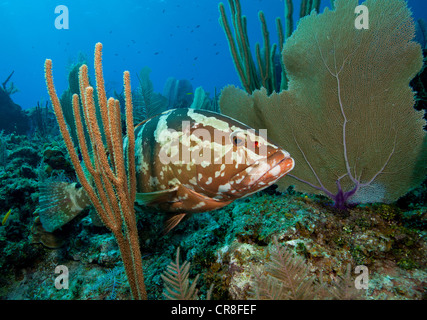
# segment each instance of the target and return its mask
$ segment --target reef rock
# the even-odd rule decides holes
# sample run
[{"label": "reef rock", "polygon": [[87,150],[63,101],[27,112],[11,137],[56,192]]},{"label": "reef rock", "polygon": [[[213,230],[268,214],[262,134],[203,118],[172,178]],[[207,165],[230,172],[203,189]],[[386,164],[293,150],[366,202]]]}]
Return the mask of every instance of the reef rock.
[{"label": "reef rock", "polygon": [[0,117],[0,130],[4,130],[6,133],[10,133],[15,132],[19,134],[25,134],[29,129],[29,122],[28,118],[22,110],[20,106],[14,103],[9,94],[4,90],[0,87],[0,113],[3,117]]}]

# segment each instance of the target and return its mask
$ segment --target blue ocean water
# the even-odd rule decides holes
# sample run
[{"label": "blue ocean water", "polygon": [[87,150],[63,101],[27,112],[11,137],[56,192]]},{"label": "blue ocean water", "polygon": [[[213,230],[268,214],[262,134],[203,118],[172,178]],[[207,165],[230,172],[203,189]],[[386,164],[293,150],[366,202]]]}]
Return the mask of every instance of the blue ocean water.
[{"label": "blue ocean water", "polygon": [[[123,70],[131,71],[134,88],[136,87],[136,73],[146,65],[152,70],[151,77],[155,91],[161,92],[168,77],[190,80],[194,88],[201,86],[213,96],[215,88],[219,92],[221,88],[228,84],[240,85],[232,60],[224,33],[218,21],[219,14],[218,7],[219,0],[117,0],[92,1],[76,0],[70,1],[48,0],[39,1],[27,0],[0,0],[0,79],[2,83],[13,70],[12,80],[19,91],[13,95],[13,101],[25,109],[34,107],[38,101],[45,101],[49,99],[45,88],[43,67],[46,57],[53,60],[56,87],[59,93],[66,89],[68,68],[82,54],[86,56],[93,74],[92,66],[94,46],[96,42],[102,42],[104,46],[104,72],[107,89],[121,91]],[[242,0],[242,9],[248,20],[248,30],[252,48],[256,42],[262,42],[261,28],[258,19],[258,11],[263,10],[266,17],[272,42],[277,42],[277,35],[275,29],[275,17],[284,17],[284,0]],[[60,5],[68,7],[69,19],[68,29],[57,29],[54,22],[61,13],[55,13],[55,8]],[[413,10],[415,19],[422,18],[427,19],[427,4],[425,0],[409,0],[408,4]],[[294,21],[298,20],[300,0],[294,0]],[[321,12],[325,6],[330,6],[330,0],[323,0]],[[223,0],[225,4],[228,12],[228,2]]]}]

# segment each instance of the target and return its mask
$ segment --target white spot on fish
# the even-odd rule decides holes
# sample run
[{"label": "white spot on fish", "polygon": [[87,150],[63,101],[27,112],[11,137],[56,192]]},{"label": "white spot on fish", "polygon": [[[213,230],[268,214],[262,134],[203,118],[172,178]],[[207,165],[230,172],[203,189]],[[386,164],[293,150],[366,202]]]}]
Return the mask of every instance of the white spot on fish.
[{"label": "white spot on fish", "polygon": [[203,207],[207,204],[206,203],[202,201],[203,202],[200,202],[191,208],[194,209],[198,209]]},{"label": "white spot on fish", "polygon": [[178,199],[180,200],[184,200],[188,199],[189,196],[188,193],[183,194],[185,195],[179,197]]},{"label": "white spot on fish", "polygon": [[187,163],[186,167],[187,171],[191,171],[192,167],[192,166],[194,163],[195,162],[194,159],[191,159],[191,161]]},{"label": "white spot on fish", "polygon": [[276,176],[280,175],[281,171],[281,169],[279,165],[276,165],[276,166],[272,168],[272,169],[268,172],[272,175],[276,177]]},{"label": "white spot on fish", "polygon": [[192,177],[189,181],[189,183],[194,184],[192,185],[197,185],[197,182],[196,177]]},{"label": "white spot on fish", "polygon": [[161,184],[160,183],[160,182],[158,178],[156,177],[150,176],[149,181],[150,186],[154,187]]},{"label": "white spot on fish", "polygon": [[201,165],[204,169],[205,168],[211,164],[210,161],[203,160],[201,163]]},{"label": "white spot on fish", "polygon": [[180,184],[181,182],[176,178],[171,179],[169,182],[168,181],[170,187],[175,187],[175,186]]},{"label": "white spot on fish", "polygon": [[190,108],[186,114],[196,122],[203,124],[205,126],[210,126],[223,131],[228,132],[230,131],[229,124],[225,121],[219,119],[215,117],[209,117],[196,112],[195,110]]},{"label": "white spot on fish", "polygon": [[163,114],[159,119],[155,130],[154,133],[155,140],[162,145],[163,145],[167,137],[168,130],[167,119],[170,114],[170,112]]},{"label": "white spot on fish", "polygon": [[[149,166],[147,162],[146,161],[142,161],[139,167],[139,169],[142,173],[146,174],[148,172],[149,168]],[[141,153],[141,157],[142,159],[142,155]]]},{"label": "white spot on fish", "polygon": [[218,190],[218,192],[228,192],[231,188],[231,187],[230,183],[227,183],[223,185],[219,185]]}]

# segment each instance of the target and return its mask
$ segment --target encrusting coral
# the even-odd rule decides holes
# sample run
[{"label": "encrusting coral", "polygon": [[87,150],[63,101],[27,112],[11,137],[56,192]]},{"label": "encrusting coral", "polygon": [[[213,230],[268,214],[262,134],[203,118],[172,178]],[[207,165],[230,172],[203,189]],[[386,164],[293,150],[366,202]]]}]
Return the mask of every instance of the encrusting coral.
[{"label": "encrusting coral", "polygon": [[[112,231],[120,249],[121,255],[134,299],[147,299],[144,281],[134,206],[136,191],[134,146],[133,111],[130,83],[130,75],[128,71],[124,71],[124,84],[126,111],[126,129],[128,141],[127,154],[127,159],[125,163],[122,141],[122,132],[119,102],[111,98],[107,101],[102,68],[102,43],[97,43],[95,49],[95,70],[98,98],[102,121],[97,120],[94,97],[94,89],[89,85],[88,70],[86,65],[81,66],[79,72],[80,95],[74,94],[72,98],[73,109],[79,144],[79,148],[82,154],[84,165],[90,177],[86,176],[77,154],[65,121],[61,105],[54,87],[52,71],[52,60],[46,59],[45,66],[46,83],[58,123],[77,176],[82,186],[89,196],[93,205],[105,226]],[[86,123],[92,148],[92,157],[90,154],[82,123]],[[80,113],[79,98],[83,107],[83,118]],[[107,148],[105,148],[101,133],[105,134]],[[107,158],[107,149],[110,159]]]},{"label": "encrusting coral", "polygon": [[427,149],[422,114],[414,110],[414,97],[408,82],[418,73],[422,65],[421,47],[413,41],[414,25],[410,11],[403,0],[368,0],[363,4],[369,8],[369,30],[355,28],[354,8],[359,4],[356,0],[349,1],[337,0],[333,11],[326,8],[322,14],[312,13],[300,21],[297,29],[284,45],[282,56],[289,82],[289,89],[269,95],[266,89],[257,90],[252,95],[231,86],[224,89],[220,99],[221,111],[253,127],[267,129],[269,138],[287,149],[295,157],[296,165],[292,174],[278,182],[282,189],[294,184],[301,191],[327,195],[334,201],[337,208],[345,208],[349,202],[392,202],[422,182],[425,177]]}]

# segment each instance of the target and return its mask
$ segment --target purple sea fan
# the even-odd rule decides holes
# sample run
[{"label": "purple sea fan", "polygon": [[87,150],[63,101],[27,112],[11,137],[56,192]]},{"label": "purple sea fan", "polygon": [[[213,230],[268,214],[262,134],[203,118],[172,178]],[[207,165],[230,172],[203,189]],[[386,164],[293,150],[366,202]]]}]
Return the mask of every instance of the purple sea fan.
[{"label": "purple sea fan", "polygon": [[369,29],[356,29],[354,23],[357,0],[336,0],[334,11],[327,9],[321,14],[312,13],[299,21],[297,29],[284,45],[282,56],[288,79],[288,89],[268,96],[264,88],[250,95],[234,87],[228,87],[223,90],[220,100],[221,111],[254,127],[267,129],[269,138],[285,148],[295,160],[295,168],[290,176],[279,181],[279,186],[284,189],[291,185],[304,192],[324,194],[331,198],[337,208],[343,209],[351,202],[392,202],[422,182],[426,176],[427,142],[422,114],[413,108],[414,100],[409,82],[420,70],[423,62],[420,46],[412,40],[414,36],[414,25],[410,11],[403,0],[368,0],[363,3],[369,10]]}]

